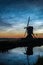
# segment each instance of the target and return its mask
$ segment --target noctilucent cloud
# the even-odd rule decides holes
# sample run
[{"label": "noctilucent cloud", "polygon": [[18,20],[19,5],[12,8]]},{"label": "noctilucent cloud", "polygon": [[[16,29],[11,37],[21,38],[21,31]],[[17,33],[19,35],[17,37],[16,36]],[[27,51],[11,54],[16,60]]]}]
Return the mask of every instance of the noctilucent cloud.
[{"label": "noctilucent cloud", "polygon": [[17,32],[23,33],[25,31],[24,28],[27,24],[29,15],[30,17],[30,21],[29,25],[33,26],[34,28],[34,32],[37,33],[43,33],[43,0],[0,0],[0,32],[2,32],[11,33],[9,32],[16,33],[14,32],[18,33]]}]

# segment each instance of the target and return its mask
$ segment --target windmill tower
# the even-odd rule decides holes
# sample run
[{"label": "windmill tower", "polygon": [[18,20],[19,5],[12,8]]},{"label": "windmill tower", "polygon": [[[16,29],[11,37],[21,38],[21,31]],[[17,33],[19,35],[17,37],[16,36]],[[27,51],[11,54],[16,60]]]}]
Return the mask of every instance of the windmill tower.
[{"label": "windmill tower", "polygon": [[32,38],[33,30],[33,26],[29,26],[30,18],[29,16],[28,20],[27,27],[23,28],[26,29],[25,34],[25,36],[27,32],[27,38]]}]

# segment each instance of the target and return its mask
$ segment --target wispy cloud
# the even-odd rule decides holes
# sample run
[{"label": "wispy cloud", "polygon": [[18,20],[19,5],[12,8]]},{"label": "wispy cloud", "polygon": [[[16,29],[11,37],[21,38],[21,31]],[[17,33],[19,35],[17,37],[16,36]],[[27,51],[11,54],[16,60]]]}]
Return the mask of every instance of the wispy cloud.
[{"label": "wispy cloud", "polygon": [[[33,26],[34,27],[34,31],[37,32],[43,32],[43,6],[42,8],[43,4],[42,3],[43,1],[39,0],[6,0],[8,1],[4,0],[0,0],[0,18],[1,16],[0,23],[0,31],[3,30],[1,31],[8,32],[16,32],[14,31],[18,32],[22,31],[20,32],[24,31],[23,32],[25,31],[24,28],[27,24],[29,15],[31,19],[29,25]],[[6,2],[6,3],[5,4],[5,2]]]},{"label": "wispy cloud", "polygon": [[12,26],[11,24],[6,22],[0,18],[0,31],[4,31],[8,28]]}]

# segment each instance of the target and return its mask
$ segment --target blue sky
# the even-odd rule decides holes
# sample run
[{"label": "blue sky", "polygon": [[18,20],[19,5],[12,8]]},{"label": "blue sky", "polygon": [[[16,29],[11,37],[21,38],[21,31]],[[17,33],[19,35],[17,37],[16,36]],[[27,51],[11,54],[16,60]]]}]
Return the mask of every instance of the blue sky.
[{"label": "blue sky", "polygon": [[37,33],[43,33],[43,0],[0,0],[0,32],[7,32],[5,33],[9,32],[13,32],[11,33],[16,32],[24,32],[25,31],[24,28],[27,24],[28,20],[29,15],[30,16],[30,20],[31,19],[29,24],[34,27],[34,32]]}]

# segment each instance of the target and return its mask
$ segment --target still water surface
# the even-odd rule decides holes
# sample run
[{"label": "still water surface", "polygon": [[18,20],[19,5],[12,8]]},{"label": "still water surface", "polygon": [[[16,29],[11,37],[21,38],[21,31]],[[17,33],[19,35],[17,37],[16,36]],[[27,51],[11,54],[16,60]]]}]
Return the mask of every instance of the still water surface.
[{"label": "still water surface", "polygon": [[28,54],[28,61],[27,60],[27,55],[23,54],[26,52],[26,48],[22,47],[21,49],[20,47],[18,48],[12,49],[5,53],[0,53],[0,65],[28,65],[28,62],[29,60],[30,65],[32,65],[36,63],[38,59],[38,55],[36,54],[31,55],[29,56]]}]

